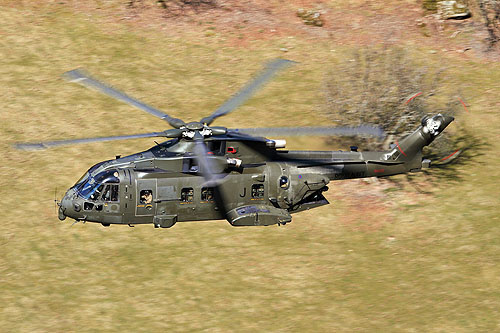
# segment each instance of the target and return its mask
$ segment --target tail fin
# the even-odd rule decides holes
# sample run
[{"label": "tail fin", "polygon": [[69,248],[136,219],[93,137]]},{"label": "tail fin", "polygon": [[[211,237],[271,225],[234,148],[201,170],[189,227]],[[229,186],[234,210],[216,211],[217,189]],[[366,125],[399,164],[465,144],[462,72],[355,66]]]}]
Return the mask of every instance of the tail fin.
[{"label": "tail fin", "polygon": [[454,120],[454,117],[438,114],[431,117],[426,116],[422,120],[422,125],[411,134],[407,136],[399,142],[396,140],[394,149],[384,155],[384,159],[388,161],[406,162],[408,170],[415,169],[420,169],[422,166],[422,151],[423,147],[428,145],[433,142],[436,137]]}]

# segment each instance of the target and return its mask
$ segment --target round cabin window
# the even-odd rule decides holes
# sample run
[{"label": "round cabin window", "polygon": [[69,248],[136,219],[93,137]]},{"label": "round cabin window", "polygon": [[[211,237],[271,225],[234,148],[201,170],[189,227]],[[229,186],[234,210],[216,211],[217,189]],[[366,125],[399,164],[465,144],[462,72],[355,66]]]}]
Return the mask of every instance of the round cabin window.
[{"label": "round cabin window", "polygon": [[288,189],[289,185],[289,181],[288,177],[284,176],[282,176],[281,178],[280,176],[279,182],[279,186],[283,189]]}]

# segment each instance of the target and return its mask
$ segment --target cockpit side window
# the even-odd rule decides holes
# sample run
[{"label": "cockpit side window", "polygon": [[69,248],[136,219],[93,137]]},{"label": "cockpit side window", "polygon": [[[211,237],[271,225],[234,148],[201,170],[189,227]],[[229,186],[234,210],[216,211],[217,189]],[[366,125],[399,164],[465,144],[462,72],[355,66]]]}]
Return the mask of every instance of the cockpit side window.
[{"label": "cockpit side window", "polygon": [[119,195],[119,185],[111,185],[111,201],[118,201]]},{"label": "cockpit side window", "polygon": [[114,184],[110,185],[106,185],[106,186],[103,193],[102,198],[103,201],[118,201],[118,193],[119,185],[115,185]]},{"label": "cockpit side window", "polygon": [[104,184],[102,184],[95,188],[95,189],[91,194],[90,192],[89,199],[93,201],[94,201],[98,200],[102,193],[104,188]]},{"label": "cockpit side window", "polygon": [[108,184],[104,190],[102,197],[103,201],[110,201],[110,195],[111,193],[110,188],[110,184],[109,186]]},{"label": "cockpit side window", "polygon": [[92,177],[90,176],[79,185],[76,188],[79,194],[86,199],[97,200],[103,192],[105,183],[110,184],[118,184],[120,181],[118,177],[118,172],[115,170],[107,170],[109,171],[104,171]]}]

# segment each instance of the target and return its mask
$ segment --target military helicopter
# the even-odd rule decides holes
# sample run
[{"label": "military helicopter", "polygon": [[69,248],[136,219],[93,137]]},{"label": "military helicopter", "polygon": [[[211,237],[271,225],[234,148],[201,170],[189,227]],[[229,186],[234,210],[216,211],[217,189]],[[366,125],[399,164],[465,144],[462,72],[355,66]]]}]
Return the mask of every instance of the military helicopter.
[{"label": "military helicopter", "polygon": [[259,128],[232,129],[210,125],[218,118],[231,112],[246,101],[278,72],[295,62],[278,58],[268,64],[264,70],[210,115],[198,121],[186,123],[180,119],[172,117],[92,77],[83,70],[77,69],[62,74],[67,80],[98,91],[133,106],[165,121],[174,128],[163,131],[130,135],[16,144],[16,148],[29,150],[42,149],[64,145],[126,139],[159,137],[171,139],[142,152],[101,162],[93,166],[66,192],[59,204],[58,216],[61,221],[68,217],[78,221],[100,223],[104,226],[119,224],[133,226],[137,224],[152,224],[156,227],[169,228],[178,222],[226,219],[233,226],[251,226],[284,225],[292,220],[291,214],[329,204],[323,194],[331,181],[356,178],[387,176],[417,171],[429,166],[430,161],[422,158],[422,148],[432,142],[455,118],[440,114],[422,119],[421,126],[386,151],[359,151],[353,145],[350,151],[285,151],[285,140],[269,140],[264,136],[323,135],[356,135],[383,136],[382,130],[373,126],[343,127]]}]

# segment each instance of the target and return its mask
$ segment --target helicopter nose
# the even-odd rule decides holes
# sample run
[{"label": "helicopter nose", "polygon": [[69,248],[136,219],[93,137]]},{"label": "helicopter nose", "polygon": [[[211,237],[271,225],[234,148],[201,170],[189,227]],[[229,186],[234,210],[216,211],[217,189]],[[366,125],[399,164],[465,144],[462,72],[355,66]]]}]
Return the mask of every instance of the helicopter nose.
[{"label": "helicopter nose", "polygon": [[61,221],[65,220],[66,216],[70,216],[68,214],[71,209],[71,200],[67,197],[69,196],[65,195],[59,204],[58,217]]},{"label": "helicopter nose", "polygon": [[64,221],[66,219],[66,215],[64,213],[65,211],[62,206],[59,206],[58,215],[59,220]]},{"label": "helicopter nose", "polygon": [[76,201],[72,196],[67,193],[61,201],[59,209],[59,213],[58,216],[61,221],[65,219],[66,217],[75,218],[75,219],[79,217],[78,213],[82,210],[81,204]]}]

